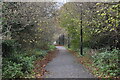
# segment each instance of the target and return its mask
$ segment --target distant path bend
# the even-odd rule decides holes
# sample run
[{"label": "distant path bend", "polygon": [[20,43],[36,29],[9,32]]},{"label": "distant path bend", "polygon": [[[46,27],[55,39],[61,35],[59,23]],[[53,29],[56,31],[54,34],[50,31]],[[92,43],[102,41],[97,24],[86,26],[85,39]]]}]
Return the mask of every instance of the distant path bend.
[{"label": "distant path bend", "polygon": [[82,64],[77,63],[77,62],[74,56],[69,53],[66,49],[65,47],[61,46],[56,46],[59,51],[59,52],[55,58],[49,63],[48,64],[45,68],[48,72],[49,70],[49,73],[46,73],[44,76],[44,78],[94,78],[94,77],[86,68],[82,66]]}]

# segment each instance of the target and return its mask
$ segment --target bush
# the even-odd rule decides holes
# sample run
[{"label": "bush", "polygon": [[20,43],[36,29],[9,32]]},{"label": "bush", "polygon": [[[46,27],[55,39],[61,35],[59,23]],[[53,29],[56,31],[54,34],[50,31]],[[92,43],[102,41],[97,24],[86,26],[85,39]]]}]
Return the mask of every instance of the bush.
[{"label": "bush", "polygon": [[26,56],[23,55],[25,54],[15,53],[14,54],[8,57],[7,58],[11,61],[17,63],[21,63],[22,58]]},{"label": "bush", "polygon": [[47,51],[43,50],[37,50],[36,48],[34,55],[36,58],[44,58],[44,57],[47,53]]},{"label": "bush", "polygon": [[31,57],[23,57],[23,59],[21,61],[22,66],[21,64],[22,68],[22,72],[25,73],[31,73],[34,67],[33,64],[33,58]]},{"label": "bush", "polygon": [[50,51],[54,50],[56,47],[53,45],[48,45]]},{"label": "bush", "polygon": [[21,65],[23,64],[18,64],[11,61],[6,61],[6,64],[3,64],[3,68],[2,71],[3,73],[2,74],[3,78],[21,78],[19,77],[23,76],[23,72],[21,71],[22,69]]},{"label": "bush", "polygon": [[97,53],[94,57],[93,55],[94,61],[94,65],[99,68],[99,71],[102,72],[107,75],[114,76],[118,76],[120,71],[119,66],[118,68],[119,62],[118,64],[119,59],[118,61],[118,56],[120,53],[120,51],[116,49],[112,50],[114,51],[107,51],[99,53]]},{"label": "bush", "polygon": [[1,56],[5,57],[9,56],[17,50],[19,50],[17,49],[21,46],[14,40],[4,40],[2,43],[2,49],[3,55]]},{"label": "bush", "polygon": [[[31,74],[33,69],[34,69],[34,64],[33,66],[34,62],[33,64],[34,60],[36,60],[38,58],[42,58],[40,59],[45,58],[43,57],[47,54],[47,50],[33,49],[29,49],[29,51],[27,50],[28,51],[23,51],[22,48],[20,52],[18,45],[19,46],[18,42],[17,44],[16,41],[12,40],[5,40],[5,42],[4,40],[2,44],[3,46],[3,61],[2,59],[3,63],[3,67],[2,65],[3,70],[1,71],[3,71],[2,74],[3,72],[2,77],[5,78],[18,78],[28,76],[26,75]],[[51,46],[50,45],[50,49],[52,49],[55,47]]]},{"label": "bush", "polygon": [[33,64],[34,59],[35,61],[35,57],[33,56],[30,57],[29,55],[29,57],[24,54],[16,54],[12,55],[7,58],[3,58],[3,78],[17,78],[25,76],[29,73],[31,74],[32,71],[34,67]]}]

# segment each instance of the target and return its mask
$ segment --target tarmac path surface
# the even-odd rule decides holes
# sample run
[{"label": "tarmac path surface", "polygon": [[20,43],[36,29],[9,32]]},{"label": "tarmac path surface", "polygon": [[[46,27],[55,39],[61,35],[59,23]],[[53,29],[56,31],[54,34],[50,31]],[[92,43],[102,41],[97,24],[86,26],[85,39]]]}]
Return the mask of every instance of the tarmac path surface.
[{"label": "tarmac path surface", "polygon": [[82,64],[78,63],[73,55],[69,53],[65,47],[61,46],[56,46],[59,51],[59,52],[54,59],[50,62],[49,62],[45,68],[45,69],[49,72],[45,74],[44,77],[45,78],[94,78],[94,77]]}]

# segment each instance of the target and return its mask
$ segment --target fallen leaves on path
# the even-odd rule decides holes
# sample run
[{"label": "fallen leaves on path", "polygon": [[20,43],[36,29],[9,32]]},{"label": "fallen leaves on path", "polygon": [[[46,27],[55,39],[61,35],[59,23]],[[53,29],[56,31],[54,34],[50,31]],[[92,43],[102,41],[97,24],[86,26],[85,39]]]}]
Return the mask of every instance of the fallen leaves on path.
[{"label": "fallen leaves on path", "polygon": [[[88,57],[86,56],[82,56],[78,57],[78,53],[74,51],[69,50],[69,52],[73,54],[76,58],[79,63],[83,64],[83,66],[89,70],[94,76],[95,74],[94,70],[95,71],[96,71],[99,69],[97,68],[96,67],[91,64],[93,64],[92,60]],[[94,77],[101,78],[100,74],[99,76],[96,76]]]},{"label": "fallen leaves on path", "polygon": [[56,50],[48,52],[48,53],[42,60],[40,59],[36,60],[35,63],[35,69],[34,70],[36,79],[37,78],[43,78],[43,75],[49,71],[44,70],[46,69],[45,68],[47,64],[48,63],[55,57],[58,52],[57,48]]},{"label": "fallen leaves on path", "polygon": [[97,68],[97,67],[92,65],[93,63],[91,58],[90,60],[90,58],[86,56],[82,56],[78,57],[78,53],[74,51],[70,50],[68,51],[74,55],[72,56],[75,56],[78,62],[82,64],[83,64],[83,66],[89,70],[96,78],[110,78],[114,80],[116,80],[120,79],[120,77],[113,77],[107,76],[103,76],[103,73],[99,72],[99,68]]}]

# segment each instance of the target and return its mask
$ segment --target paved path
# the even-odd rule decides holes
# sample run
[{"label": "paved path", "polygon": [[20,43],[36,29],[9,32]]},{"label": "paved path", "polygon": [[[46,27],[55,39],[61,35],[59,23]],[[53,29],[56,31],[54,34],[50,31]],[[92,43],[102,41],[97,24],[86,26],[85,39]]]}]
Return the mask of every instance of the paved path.
[{"label": "paved path", "polygon": [[89,73],[87,69],[82,66],[82,64],[77,63],[77,62],[74,56],[71,55],[65,48],[66,47],[58,46],[57,47],[59,51],[58,55],[49,63],[48,64],[45,68],[48,72],[49,70],[49,73],[47,73],[43,76],[46,78],[94,78],[92,74]]}]

